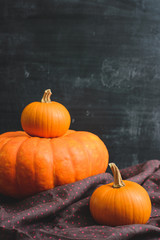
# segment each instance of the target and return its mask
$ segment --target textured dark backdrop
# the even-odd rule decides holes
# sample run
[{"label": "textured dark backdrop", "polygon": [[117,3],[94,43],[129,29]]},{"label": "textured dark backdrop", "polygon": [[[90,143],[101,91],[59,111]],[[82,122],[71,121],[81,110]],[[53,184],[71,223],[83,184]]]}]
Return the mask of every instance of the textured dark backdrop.
[{"label": "textured dark backdrop", "polygon": [[160,0],[92,0],[88,1],[78,0],[29,0],[25,1],[17,0],[0,0],[0,133],[21,129],[20,116],[23,108],[32,101],[40,100],[45,89],[51,88],[53,92],[52,99],[60,102],[66,106],[70,112],[72,118],[71,129],[90,131],[98,135],[108,147],[110,155],[110,161],[116,162],[121,168],[151,159],[159,158],[160,154]]}]

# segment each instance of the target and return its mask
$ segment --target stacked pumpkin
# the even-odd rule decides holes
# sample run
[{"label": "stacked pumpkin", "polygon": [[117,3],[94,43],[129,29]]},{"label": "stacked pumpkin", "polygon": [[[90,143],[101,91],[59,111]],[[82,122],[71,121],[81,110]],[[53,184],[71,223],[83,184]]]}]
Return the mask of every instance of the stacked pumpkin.
[{"label": "stacked pumpkin", "polygon": [[69,130],[71,119],[69,112],[63,105],[50,99],[51,94],[51,90],[47,89],[44,94],[41,102],[33,102],[26,106],[23,111],[21,117],[21,124],[24,131],[7,132],[0,135],[0,193],[6,195],[16,198],[23,198],[45,190],[51,189],[58,185],[68,184],[85,178],[94,175],[105,172],[107,168],[109,156],[107,148],[100,138],[94,134],[89,132]]}]

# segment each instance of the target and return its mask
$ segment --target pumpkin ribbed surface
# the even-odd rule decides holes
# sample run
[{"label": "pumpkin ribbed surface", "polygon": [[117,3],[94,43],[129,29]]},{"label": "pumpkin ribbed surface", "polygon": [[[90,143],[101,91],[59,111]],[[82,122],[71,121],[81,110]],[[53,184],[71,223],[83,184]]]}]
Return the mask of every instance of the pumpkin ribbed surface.
[{"label": "pumpkin ribbed surface", "polygon": [[134,182],[124,180],[125,186],[121,188],[117,189],[112,188],[113,183],[106,185],[104,185],[96,189],[91,198],[90,204],[90,208],[92,212],[93,217],[98,223],[111,226],[115,226],[133,224],[143,224],[147,222],[150,216],[151,212],[151,206],[150,199],[147,192],[144,188],[138,184]]},{"label": "pumpkin ribbed surface", "polygon": [[107,148],[100,138],[93,133],[68,130],[64,136],[56,138],[46,138],[32,137],[22,131],[12,132],[8,132],[0,135],[0,193],[17,198],[25,197],[54,187],[60,185],[71,183],[93,175],[105,172],[108,165],[108,159],[109,157]]},{"label": "pumpkin ribbed surface", "polygon": [[114,182],[112,183],[106,184],[99,187],[94,191],[90,199],[90,212],[97,223],[110,226],[116,226],[132,224],[145,224],[148,220],[151,214],[151,201],[148,193],[142,186],[137,183],[130,181],[125,180],[123,181],[119,170],[114,163],[109,163],[114,176]]},{"label": "pumpkin ribbed surface", "polygon": [[67,109],[61,104],[57,102],[53,101],[48,103],[40,102],[33,102],[27,105],[24,109],[21,116],[21,124],[24,131],[33,136],[44,137],[48,138],[49,137],[57,137],[61,136],[66,133],[69,128],[71,120],[70,114],[69,113]]},{"label": "pumpkin ribbed surface", "polygon": [[49,138],[58,137],[62,136],[66,133],[70,126],[71,120],[70,114],[66,107],[60,103],[53,101],[52,102],[50,98],[52,94],[52,93],[50,89],[46,89],[43,96],[40,102],[33,102],[27,105],[23,110],[21,116],[21,125],[24,131],[30,135],[33,136]]}]

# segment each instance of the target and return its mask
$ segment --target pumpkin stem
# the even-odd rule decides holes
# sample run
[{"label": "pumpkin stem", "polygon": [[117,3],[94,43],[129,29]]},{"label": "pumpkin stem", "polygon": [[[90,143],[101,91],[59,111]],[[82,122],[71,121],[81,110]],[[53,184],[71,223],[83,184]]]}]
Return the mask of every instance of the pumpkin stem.
[{"label": "pumpkin stem", "polygon": [[48,90],[45,90],[44,94],[41,100],[41,102],[46,103],[47,103],[51,102],[50,95],[51,97],[52,93],[50,89],[46,89]]},{"label": "pumpkin stem", "polygon": [[109,165],[112,171],[114,178],[114,182],[112,187],[115,188],[119,188],[125,186],[125,185],[122,179],[121,174],[117,166],[115,165],[117,164],[111,163]]}]

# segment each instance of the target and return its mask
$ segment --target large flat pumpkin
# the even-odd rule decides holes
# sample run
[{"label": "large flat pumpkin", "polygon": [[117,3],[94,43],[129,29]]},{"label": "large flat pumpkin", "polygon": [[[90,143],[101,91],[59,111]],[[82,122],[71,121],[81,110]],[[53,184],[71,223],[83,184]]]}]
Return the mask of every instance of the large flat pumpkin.
[{"label": "large flat pumpkin", "polygon": [[68,130],[66,134],[60,137],[54,138],[46,138],[32,137],[22,131],[4,133],[0,135],[0,193],[17,198],[21,198],[32,195],[39,192],[53,188],[56,186],[71,183],[83,179],[87,177],[105,172],[107,168],[109,156],[107,148],[101,139],[93,133],[88,132]]}]

